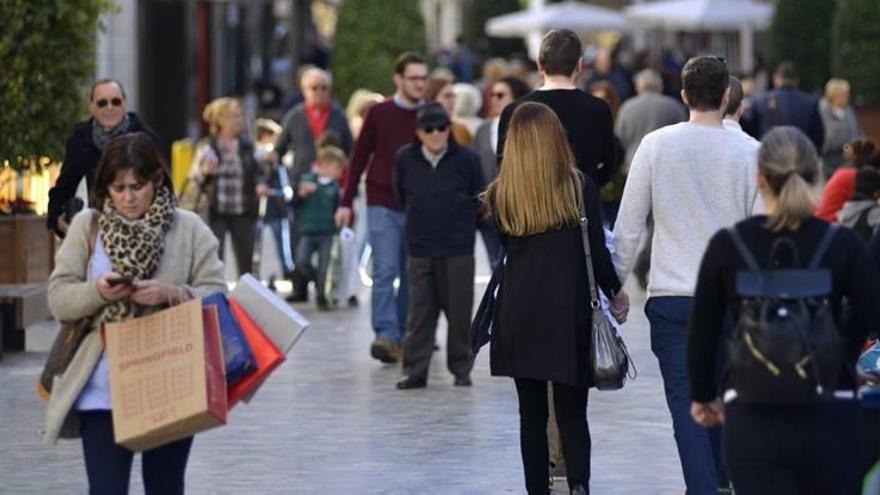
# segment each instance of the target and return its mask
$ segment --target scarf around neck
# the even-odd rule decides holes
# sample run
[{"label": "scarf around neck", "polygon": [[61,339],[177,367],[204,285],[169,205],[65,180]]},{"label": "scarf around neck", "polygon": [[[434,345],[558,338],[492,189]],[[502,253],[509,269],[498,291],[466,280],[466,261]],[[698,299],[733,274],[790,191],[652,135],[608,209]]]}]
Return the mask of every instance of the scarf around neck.
[{"label": "scarf around neck", "polygon": [[114,138],[128,131],[130,124],[129,114],[125,113],[121,121],[114,127],[108,131],[105,131],[100,125],[94,117],[92,120],[92,139],[94,143],[99,149],[103,151],[106,145]]},{"label": "scarf around neck", "polygon": [[[128,220],[120,214],[109,199],[105,201],[99,223],[99,230],[103,247],[114,271],[120,275],[130,277],[136,281],[147,279],[153,275],[159,264],[163,253],[165,233],[170,229],[174,214],[174,204],[171,193],[165,187],[159,187],[156,192],[153,202],[143,217],[136,220]],[[104,307],[99,315],[98,321],[103,322],[119,321],[147,314],[153,307],[142,306],[128,299],[111,302]]]}]

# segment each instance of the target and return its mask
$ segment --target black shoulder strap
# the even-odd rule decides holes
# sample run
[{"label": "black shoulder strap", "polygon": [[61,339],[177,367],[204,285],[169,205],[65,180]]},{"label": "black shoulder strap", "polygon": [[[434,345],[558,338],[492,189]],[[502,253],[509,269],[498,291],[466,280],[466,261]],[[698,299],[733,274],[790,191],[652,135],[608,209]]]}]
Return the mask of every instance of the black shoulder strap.
[{"label": "black shoulder strap", "polygon": [[834,224],[830,224],[816,251],[808,266],[809,269],[815,269],[823,259],[838,228],[838,225]]},{"label": "black shoulder strap", "polygon": [[761,269],[754,256],[746,245],[735,226],[727,229],[728,232],[737,250],[748,266],[751,270],[760,271]]}]

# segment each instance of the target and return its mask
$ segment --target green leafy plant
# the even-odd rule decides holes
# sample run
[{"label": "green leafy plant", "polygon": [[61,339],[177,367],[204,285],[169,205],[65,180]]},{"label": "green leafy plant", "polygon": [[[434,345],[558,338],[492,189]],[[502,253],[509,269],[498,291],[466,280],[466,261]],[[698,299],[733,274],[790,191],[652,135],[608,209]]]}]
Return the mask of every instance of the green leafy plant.
[{"label": "green leafy plant", "polygon": [[828,0],[778,0],[770,29],[770,36],[772,51],[772,63],[777,64],[783,61],[793,62],[797,68],[802,88],[808,91],[821,89],[830,76],[831,60],[831,20],[835,15],[836,2]]},{"label": "green leafy plant", "polygon": [[73,123],[83,118],[87,111],[84,91],[94,74],[95,44],[100,15],[113,9],[112,0],[1,0],[0,5],[0,17],[3,21],[3,27],[0,31],[0,109],[0,166],[10,166],[17,170],[38,168],[62,160],[65,142]]},{"label": "green leafy plant", "polygon": [[418,2],[411,0],[347,0],[340,6],[336,34],[334,39],[332,63],[335,97],[344,103],[354,90],[362,87],[388,95],[393,91],[392,79],[395,59],[404,51],[412,50],[424,53],[426,43],[424,22]]},{"label": "green leafy plant", "polygon": [[844,0],[840,2],[834,24],[834,75],[848,80],[851,85],[851,92],[855,100],[860,103],[870,105],[880,104],[880,57],[880,11],[876,0]]}]

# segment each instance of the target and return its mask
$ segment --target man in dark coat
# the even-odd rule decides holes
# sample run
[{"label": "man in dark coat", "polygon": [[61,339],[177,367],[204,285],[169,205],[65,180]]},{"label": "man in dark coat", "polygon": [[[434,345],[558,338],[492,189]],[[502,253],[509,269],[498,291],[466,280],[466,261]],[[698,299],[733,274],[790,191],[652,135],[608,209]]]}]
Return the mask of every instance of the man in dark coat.
[{"label": "man in dark coat", "polygon": [[822,150],[824,142],[824,128],[818,108],[818,99],[798,89],[799,81],[795,66],[788,62],[784,62],[774,71],[773,82],[776,88],[755,101],[750,113],[746,118],[743,128],[752,129],[755,134],[754,137],[760,140],[767,131],[776,126],[795,126],[804,132],[810,139],[818,150]]},{"label": "man in dark coat", "polygon": [[87,120],[74,125],[73,133],[68,139],[60,173],[55,185],[50,189],[47,222],[47,227],[61,237],[65,236],[69,221],[77,208],[69,204],[74,197],[80,182],[84,176],[90,194],[95,172],[105,146],[112,139],[123,134],[135,132],[145,132],[159,145],[160,141],[156,133],[144,125],[138,115],[133,112],[126,112],[126,95],[122,84],[112,79],[100,79],[92,85],[89,102],[91,117]]}]

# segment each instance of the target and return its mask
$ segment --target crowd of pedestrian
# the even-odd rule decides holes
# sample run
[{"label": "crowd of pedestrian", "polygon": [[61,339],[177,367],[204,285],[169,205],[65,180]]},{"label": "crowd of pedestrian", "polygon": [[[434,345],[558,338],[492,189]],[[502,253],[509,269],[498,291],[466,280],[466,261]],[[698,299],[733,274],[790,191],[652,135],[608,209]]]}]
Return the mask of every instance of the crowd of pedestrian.
[{"label": "crowd of pedestrian", "polygon": [[[159,152],[161,139],[127,109],[123,86],[112,78],[96,81],[89,95],[91,118],[74,126],[59,179],[50,192],[48,227],[64,239],[50,283],[49,303],[57,319],[92,317],[108,322],[151,312],[155,307],[222,287],[222,262],[228,233],[239,273],[252,272],[258,225],[270,225],[284,277],[292,282],[291,303],[313,300],[320,311],[359,303],[348,282],[357,278],[357,264],[339,262],[346,249],[363,250],[350,236],[369,240],[371,262],[371,356],[382,363],[402,365],[401,391],[426,387],[440,313],[447,319],[446,365],[456,386],[469,387],[476,349],[471,345],[476,235],[479,231],[498,282],[490,352],[491,374],[513,377],[519,402],[521,451],[527,492],[548,494],[551,479],[565,478],[572,493],[589,493],[591,445],[587,415],[588,391],[592,386],[590,325],[594,311],[605,311],[621,325],[631,309],[624,282],[634,272],[646,290],[651,349],[658,360],[687,494],[857,493],[869,453],[863,451],[855,362],[870,335],[880,329],[880,281],[874,257],[880,255],[880,153],[861,133],[849,103],[849,84],[831,78],[821,100],[799,89],[796,67],[784,62],[773,74],[774,89],[762,93],[730,73],[724,60],[713,56],[690,57],[670,84],[666,65],[626,72],[605,49],[591,54],[571,30],[553,30],[543,37],[534,73],[498,58],[486,62],[481,83],[459,82],[451,69],[434,69],[418,52],[401,53],[393,69],[394,93],[387,98],[366,88],[354,91],[345,109],[332,99],[332,74],[310,67],[298,77],[301,100],[278,123],[265,119],[245,123],[238,99],[219,97],[203,109],[208,134],[197,143],[184,189],[177,198]],[[52,435],[82,435],[90,487],[116,493],[128,484],[132,452],[113,444],[105,362],[99,337],[90,339],[88,362],[51,397]],[[191,438],[143,454],[147,493],[181,493]],[[793,373],[775,358],[776,347],[798,348],[807,342]],[[86,214],[78,215],[74,192],[83,177],[93,201]],[[593,275],[608,304],[591,305],[588,279]],[[815,341],[809,333],[823,329],[839,344]],[[793,294],[786,285],[795,271],[802,283]],[[125,239],[125,228],[143,229],[148,235]],[[814,207],[813,190],[827,178],[822,197]],[[133,277],[135,284],[111,284],[119,276]],[[150,256],[131,260],[133,245]],[[819,391],[790,392],[804,383]],[[833,374],[821,366],[834,355]],[[794,313],[798,332],[785,322]]]}]

